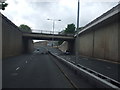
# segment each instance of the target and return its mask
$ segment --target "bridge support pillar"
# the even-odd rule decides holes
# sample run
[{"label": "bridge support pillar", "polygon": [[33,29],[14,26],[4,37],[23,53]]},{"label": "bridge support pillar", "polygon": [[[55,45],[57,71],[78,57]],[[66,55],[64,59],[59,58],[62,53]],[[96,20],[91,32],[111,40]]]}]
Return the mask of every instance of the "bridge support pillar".
[{"label": "bridge support pillar", "polygon": [[31,53],[33,50],[33,43],[32,39],[23,38],[23,45],[24,43],[23,47],[24,45],[23,53]]},{"label": "bridge support pillar", "polygon": [[75,46],[75,41],[68,41],[68,51],[70,51],[70,53],[74,54],[75,52],[75,48],[74,44]]}]

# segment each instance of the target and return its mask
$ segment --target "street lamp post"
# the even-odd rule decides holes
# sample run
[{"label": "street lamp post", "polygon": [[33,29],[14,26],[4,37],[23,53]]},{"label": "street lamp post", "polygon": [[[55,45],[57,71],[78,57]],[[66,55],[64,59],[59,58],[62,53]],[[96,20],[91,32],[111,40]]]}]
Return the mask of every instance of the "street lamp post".
[{"label": "street lamp post", "polygon": [[[77,15],[77,34],[76,39],[78,39],[78,35],[79,25],[79,14],[80,4],[80,0],[78,0],[78,4]],[[79,40],[76,40],[76,58],[75,63],[77,66],[78,58],[78,49],[77,51],[78,46],[77,43],[78,45],[77,41]]]},{"label": "street lamp post", "polygon": [[55,21],[62,21],[59,19],[60,20],[52,19],[48,19],[46,20],[51,20],[53,23],[53,34],[52,43],[52,47],[53,47],[54,35],[54,31],[55,25]]}]

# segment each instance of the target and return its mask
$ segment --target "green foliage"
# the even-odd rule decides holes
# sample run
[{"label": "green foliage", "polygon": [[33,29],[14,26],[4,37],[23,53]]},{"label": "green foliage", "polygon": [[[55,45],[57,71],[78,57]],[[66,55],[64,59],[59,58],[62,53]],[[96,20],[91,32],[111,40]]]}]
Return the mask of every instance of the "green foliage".
[{"label": "green foliage", "polygon": [[74,34],[75,32],[75,27],[76,29],[75,24],[71,23],[73,24],[68,24],[67,27],[64,32],[66,33],[64,34]]},{"label": "green foliage", "polygon": [[[73,24],[68,24],[66,29],[65,27],[65,30],[63,30],[60,32],[58,33],[60,34],[64,34],[62,35],[67,34],[74,34],[75,32],[75,27],[76,29],[75,24],[71,23]],[[60,45],[65,41],[58,41],[58,45]]]},{"label": "green foliage", "polygon": [[32,32],[31,28],[28,26],[24,24],[21,24],[19,27],[22,32]]},{"label": "green foliage", "polygon": [[79,27],[79,29],[74,32],[76,33],[82,30],[84,27]]},{"label": "green foliage", "polygon": [[4,2],[0,2],[0,9],[5,10],[5,8],[6,6],[7,8],[8,4]]},{"label": "green foliage", "polygon": [[65,41],[58,41],[58,45],[60,45]]}]

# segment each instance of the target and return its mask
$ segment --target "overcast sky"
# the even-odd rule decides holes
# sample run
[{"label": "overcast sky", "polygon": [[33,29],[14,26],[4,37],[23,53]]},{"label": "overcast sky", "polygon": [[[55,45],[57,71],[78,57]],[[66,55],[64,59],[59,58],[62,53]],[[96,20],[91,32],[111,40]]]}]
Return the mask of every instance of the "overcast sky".
[{"label": "overcast sky", "polygon": [[[52,29],[52,21],[48,21],[47,19],[61,19],[61,21],[56,21],[55,25],[55,29],[56,31],[60,31],[64,29],[67,25],[68,24],[74,23],[76,25],[77,7],[77,0],[7,0],[8,5],[5,10],[6,11],[1,11],[2,13],[14,23],[18,26],[21,24],[25,24],[31,27],[32,29],[45,30],[51,31]],[[84,26],[89,23],[89,22],[93,20],[107,11],[116,5],[118,5],[117,4],[119,0],[98,0],[100,1],[94,0],[81,0],[80,3],[80,26]]]}]

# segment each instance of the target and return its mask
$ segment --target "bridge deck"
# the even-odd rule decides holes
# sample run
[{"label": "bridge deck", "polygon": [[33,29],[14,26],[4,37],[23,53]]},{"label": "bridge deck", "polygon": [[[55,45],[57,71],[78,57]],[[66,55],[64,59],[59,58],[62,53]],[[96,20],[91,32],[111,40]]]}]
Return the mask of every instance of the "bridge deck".
[{"label": "bridge deck", "polygon": [[36,33],[23,33],[23,37],[34,39],[47,40],[53,40],[51,39],[58,40],[63,40],[67,41],[70,40],[74,40],[74,36],[72,35],[66,35],[54,34],[50,34]]}]

